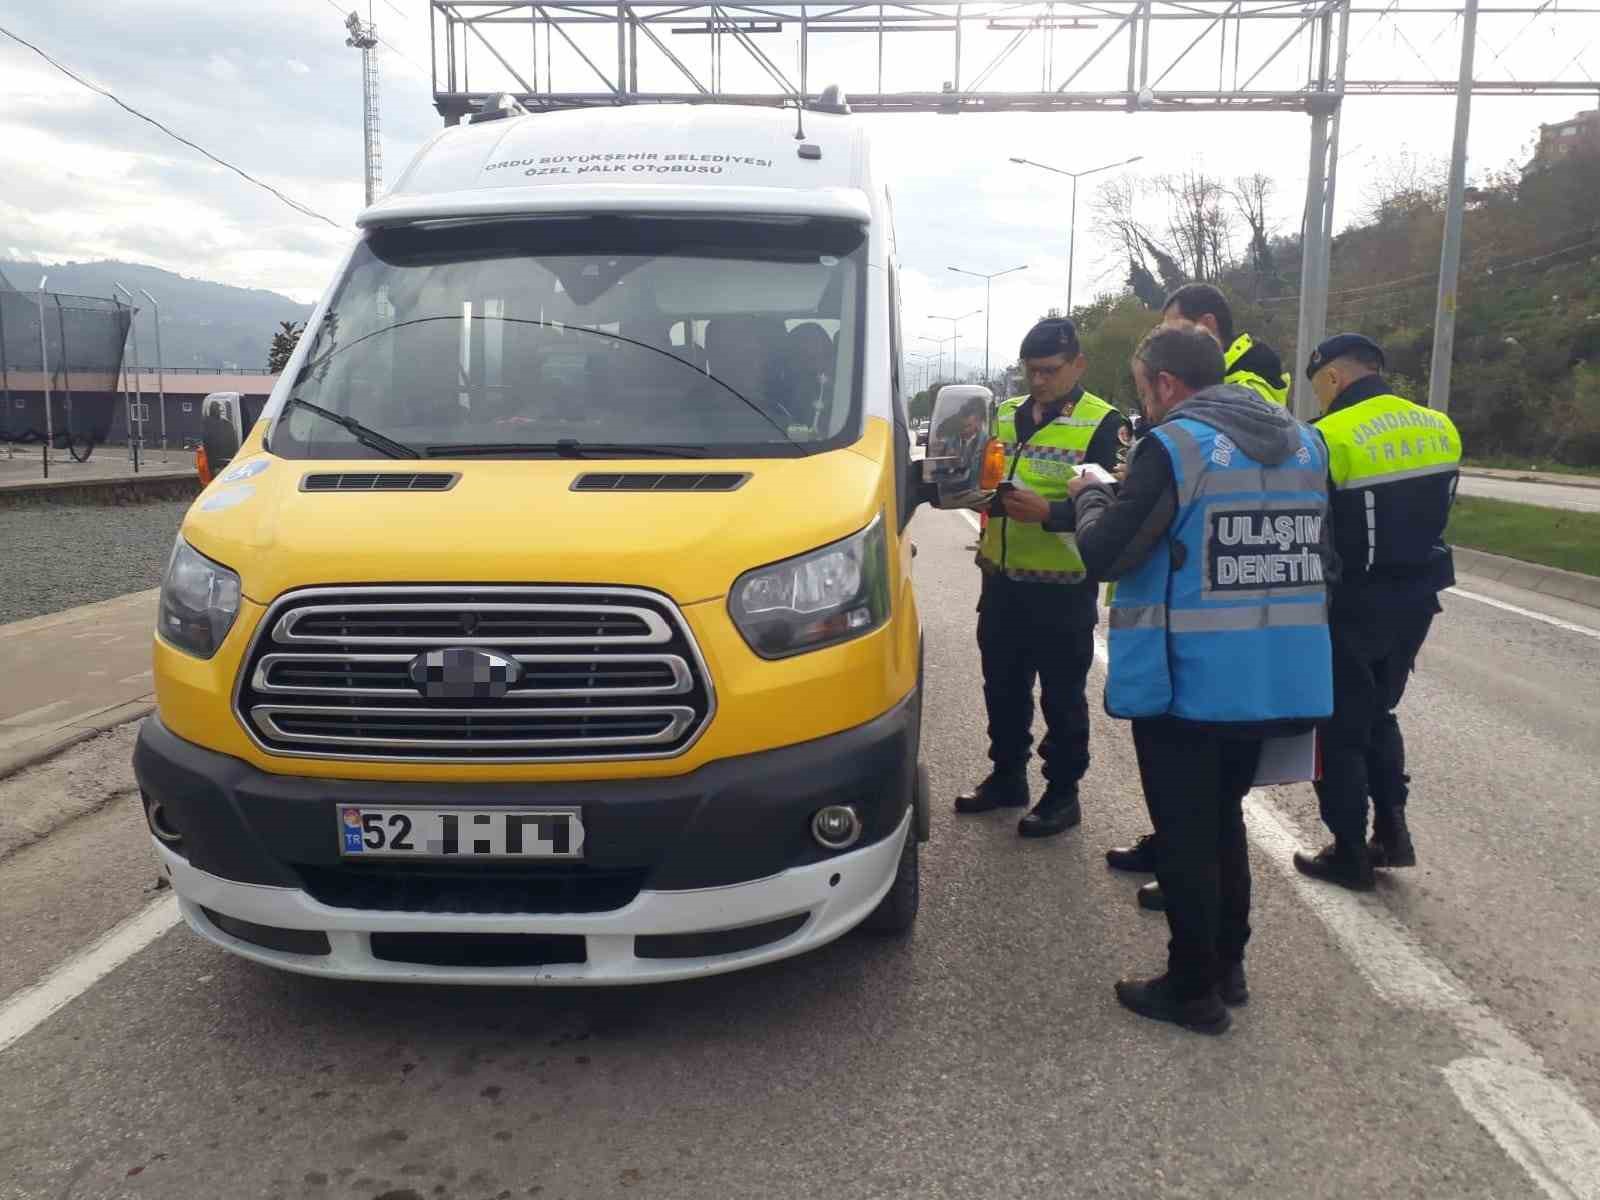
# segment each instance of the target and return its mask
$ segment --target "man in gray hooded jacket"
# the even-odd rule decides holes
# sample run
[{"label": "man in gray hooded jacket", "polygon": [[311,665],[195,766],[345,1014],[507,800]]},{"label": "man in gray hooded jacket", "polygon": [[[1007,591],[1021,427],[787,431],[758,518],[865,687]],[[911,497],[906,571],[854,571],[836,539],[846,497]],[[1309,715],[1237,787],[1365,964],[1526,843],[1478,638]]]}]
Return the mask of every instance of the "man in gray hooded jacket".
[{"label": "man in gray hooded jacket", "polygon": [[[1249,996],[1242,962],[1249,929],[1250,877],[1241,804],[1255,777],[1264,738],[1308,731],[1316,716],[1297,699],[1285,709],[1281,696],[1331,696],[1331,660],[1326,650],[1313,661],[1284,661],[1270,638],[1245,632],[1231,653],[1257,661],[1232,660],[1238,674],[1219,679],[1206,670],[1170,668],[1165,714],[1133,717],[1132,727],[1145,797],[1156,832],[1157,874],[1166,897],[1170,937],[1167,973],[1146,981],[1125,980],[1117,985],[1118,1000],[1137,1013],[1207,1033],[1221,1032],[1230,1024],[1225,1004],[1243,1004]],[[1321,468],[1294,471],[1296,462],[1315,461],[1315,438],[1286,411],[1240,386],[1222,384],[1225,360],[1211,335],[1195,328],[1164,328],[1153,332],[1139,345],[1132,368],[1145,418],[1153,431],[1172,417],[1215,430],[1219,454],[1234,446],[1251,462],[1301,477],[1297,486],[1322,513],[1310,550],[1330,568],[1326,515],[1327,491]],[[1222,588],[1174,530],[1183,510],[1169,444],[1160,436],[1143,437],[1119,488],[1079,478],[1071,482],[1079,552],[1092,578],[1135,577],[1154,555],[1168,555],[1169,588],[1177,588],[1179,577]],[[1293,587],[1271,583],[1237,592],[1238,609],[1259,607],[1264,629],[1280,593],[1294,593],[1298,613],[1327,619],[1321,582]],[[1109,691],[1129,686],[1114,651]],[[1264,678],[1269,683],[1246,689],[1237,680]],[[1204,461],[1187,465],[1187,472],[1214,470]],[[1227,498],[1249,506],[1248,489]]]}]

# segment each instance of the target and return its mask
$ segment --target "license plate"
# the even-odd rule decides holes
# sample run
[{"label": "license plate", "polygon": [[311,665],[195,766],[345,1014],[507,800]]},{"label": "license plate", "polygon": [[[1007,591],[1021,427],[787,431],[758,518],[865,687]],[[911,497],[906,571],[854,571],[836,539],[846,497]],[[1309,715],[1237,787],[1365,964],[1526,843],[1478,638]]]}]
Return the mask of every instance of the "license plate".
[{"label": "license plate", "polygon": [[579,810],[543,808],[467,810],[450,808],[340,806],[337,811],[340,852],[343,857],[522,859],[581,859],[584,833]]}]

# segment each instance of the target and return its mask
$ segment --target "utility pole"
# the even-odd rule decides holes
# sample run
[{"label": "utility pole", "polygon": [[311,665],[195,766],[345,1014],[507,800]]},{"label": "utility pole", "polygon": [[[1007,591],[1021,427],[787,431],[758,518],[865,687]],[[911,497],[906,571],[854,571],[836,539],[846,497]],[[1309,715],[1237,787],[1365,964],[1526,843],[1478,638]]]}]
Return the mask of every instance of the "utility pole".
[{"label": "utility pole", "polygon": [[40,346],[46,431],[46,436],[43,446],[42,466],[44,479],[49,477],[50,457],[53,440],[53,418],[44,306],[45,289],[48,279],[47,274],[41,277],[38,287],[38,312],[40,332]]},{"label": "utility pole", "polygon": [[1431,361],[1428,405],[1441,411],[1448,411],[1457,299],[1457,285],[1463,217],[1466,157],[1471,100],[1478,0],[1464,0],[1460,73],[1457,93],[1454,134],[1436,306],[1435,334]]},{"label": "utility pole", "polygon": [[140,292],[151,303],[155,316],[155,340],[157,363],[159,406],[160,404],[160,427],[162,450],[162,462],[167,462],[168,441],[167,436],[167,422],[164,391],[164,363],[161,347],[161,321],[159,304],[148,290],[140,288]]},{"label": "utility pole", "polygon": [[133,393],[132,408],[129,413],[128,429],[130,457],[135,474],[139,472],[142,453],[143,435],[142,364],[137,333],[137,308],[133,293],[119,282],[114,281],[114,288],[127,297],[130,308],[130,331],[133,356],[135,363],[134,372],[128,372],[125,367],[125,376],[133,379]]},{"label": "utility pole", "polygon": [[371,206],[382,192],[382,161],[379,106],[379,71],[377,59],[378,38],[371,17],[371,8],[369,0],[369,19],[363,23],[357,12],[351,11],[346,19],[347,45],[360,50],[362,54],[363,87],[365,203]]}]

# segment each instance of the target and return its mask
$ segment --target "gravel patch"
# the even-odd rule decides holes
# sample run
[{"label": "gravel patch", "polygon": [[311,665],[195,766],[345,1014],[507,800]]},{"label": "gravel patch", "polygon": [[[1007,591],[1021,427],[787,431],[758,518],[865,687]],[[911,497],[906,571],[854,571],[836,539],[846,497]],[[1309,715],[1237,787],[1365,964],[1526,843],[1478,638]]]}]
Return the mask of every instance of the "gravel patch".
[{"label": "gravel patch", "polygon": [[178,527],[192,500],[170,500],[109,507],[68,505],[41,507],[0,508],[0,625],[158,586]]}]

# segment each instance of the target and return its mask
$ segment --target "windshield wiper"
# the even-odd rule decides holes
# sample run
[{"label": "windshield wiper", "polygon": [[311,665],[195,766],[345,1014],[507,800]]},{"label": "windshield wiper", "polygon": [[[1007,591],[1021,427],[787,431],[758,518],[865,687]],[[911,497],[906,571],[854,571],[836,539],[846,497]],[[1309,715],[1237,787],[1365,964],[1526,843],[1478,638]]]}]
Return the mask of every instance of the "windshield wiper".
[{"label": "windshield wiper", "polygon": [[291,397],[284,405],[284,412],[293,407],[300,407],[344,428],[361,444],[392,458],[422,458],[422,453],[414,447],[390,438],[354,419],[337,413],[296,397]]},{"label": "windshield wiper", "polygon": [[466,443],[430,445],[424,448],[428,457],[454,457],[491,456],[499,454],[550,454],[558,457],[578,459],[600,456],[610,458],[702,458],[710,456],[710,447],[699,444],[590,442],[564,437],[553,442]]}]

